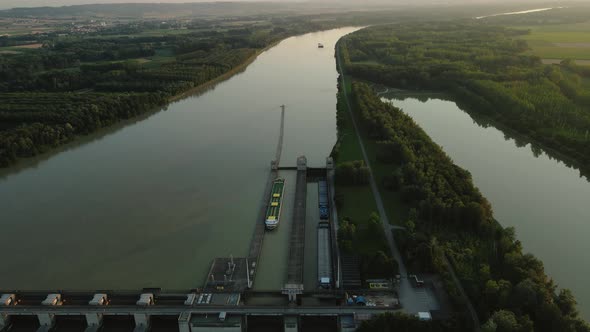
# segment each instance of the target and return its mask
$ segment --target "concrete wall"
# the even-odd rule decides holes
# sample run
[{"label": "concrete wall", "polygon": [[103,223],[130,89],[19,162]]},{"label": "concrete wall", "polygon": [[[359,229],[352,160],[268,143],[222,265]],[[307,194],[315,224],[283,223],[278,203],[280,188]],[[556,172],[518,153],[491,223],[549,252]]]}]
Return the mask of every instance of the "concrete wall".
[{"label": "concrete wall", "polygon": [[9,325],[10,319],[10,317],[9,316],[4,314],[0,314],[0,330],[1,330],[8,325]]},{"label": "concrete wall", "polygon": [[242,332],[242,327],[240,326],[224,326],[226,327],[218,326],[214,327],[208,326],[196,326],[192,325],[190,329],[191,332]]}]

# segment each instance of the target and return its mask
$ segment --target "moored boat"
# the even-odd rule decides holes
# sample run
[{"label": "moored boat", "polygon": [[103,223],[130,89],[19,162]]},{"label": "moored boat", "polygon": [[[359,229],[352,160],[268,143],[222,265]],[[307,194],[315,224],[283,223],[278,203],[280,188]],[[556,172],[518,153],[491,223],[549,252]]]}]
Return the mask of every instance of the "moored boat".
[{"label": "moored boat", "polygon": [[278,225],[280,221],[280,217],[282,205],[282,202],[285,180],[281,178],[277,178],[273,183],[270,197],[267,209],[265,220],[266,229],[270,230],[275,229]]}]

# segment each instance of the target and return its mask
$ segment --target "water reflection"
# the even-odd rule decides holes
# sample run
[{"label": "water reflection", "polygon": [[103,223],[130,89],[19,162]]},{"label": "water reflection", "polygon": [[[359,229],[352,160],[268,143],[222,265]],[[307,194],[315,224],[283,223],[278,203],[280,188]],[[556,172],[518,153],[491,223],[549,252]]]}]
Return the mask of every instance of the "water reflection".
[{"label": "water reflection", "polygon": [[590,252],[590,242],[586,239],[590,231],[590,213],[587,208],[590,195],[590,183],[572,163],[558,159],[554,154],[488,119],[462,111],[456,104],[441,96],[422,98],[394,95],[387,95],[389,101],[414,119],[436,143],[440,145],[456,164],[468,170],[472,175],[475,184],[492,204],[496,219],[504,226],[514,226],[525,250],[534,254],[542,260],[549,276],[555,279],[560,286],[572,289],[579,303],[579,308],[584,318],[590,318],[590,289],[585,278],[590,272],[590,264],[585,264],[585,253]]},{"label": "water reflection", "polygon": [[[475,124],[482,128],[496,128],[502,132],[506,141],[512,141],[516,147],[520,148],[529,147],[533,155],[537,158],[545,156],[552,160],[562,163],[569,168],[577,170],[580,177],[590,181],[590,167],[586,165],[582,165],[553,149],[541,145],[527,137],[484,115],[476,112],[466,112]],[[432,99],[454,102],[450,97],[442,93],[428,92],[420,92],[401,90],[384,87],[375,87],[378,95],[387,100],[396,100],[403,101],[409,99],[418,101],[422,103],[427,103]],[[467,106],[457,103],[460,109],[469,109]]]}]

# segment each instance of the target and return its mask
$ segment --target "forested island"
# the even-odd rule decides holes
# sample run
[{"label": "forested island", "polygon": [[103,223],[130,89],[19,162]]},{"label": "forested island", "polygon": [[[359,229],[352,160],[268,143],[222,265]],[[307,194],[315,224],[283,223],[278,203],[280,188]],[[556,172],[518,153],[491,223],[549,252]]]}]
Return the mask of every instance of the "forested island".
[{"label": "forested island", "polygon": [[[346,79],[340,86],[338,120],[339,139],[333,153],[337,163],[337,170],[359,156],[343,97],[346,90],[375,174],[391,222],[404,229],[393,232],[409,271],[413,273],[439,273],[443,278],[455,308],[467,308],[451,278],[448,262],[458,277],[481,322],[481,331],[590,331],[590,326],[578,315],[574,295],[567,289],[560,289],[544,271],[543,263],[531,254],[525,253],[512,228],[504,228],[494,218],[492,207],[474,185],[470,173],[456,165],[434,141],[404,112],[379,98],[368,82],[404,89],[440,91],[513,129],[556,149],[581,163],[588,163],[590,118],[588,92],[583,87],[588,69],[566,61],[554,66],[543,65],[538,57],[525,54],[527,43],[518,39],[528,31],[463,21],[382,25],[363,29],[342,39],[337,46]],[[455,313],[455,318],[445,325],[422,323],[408,317],[391,315],[370,321],[361,327],[361,331],[455,330],[468,320],[468,314]],[[359,202],[358,208],[367,212],[375,208],[370,204],[363,204],[367,189],[357,182],[340,181],[337,186],[342,202]],[[366,228],[367,222],[357,217],[342,221],[345,227]],[[341,249],[346,250],[347,244],[340,242]],[[338,208],[346,215],[347,209]]]},{"label": "forested island", "polygon": [[575,161],[581,169],[590,164],[590,94],[587,88],[590,72],[588,67],[577,65],[574,61],[565,59],[558,65],[546,66],[538,56],[526,54],[529,49],[527,42],[521,39],[529,33],[525,28],[510,28],[477,22],[454,21],[390,25],[366,29],[345,40],[346,47],[343,51],[349,73],[359,78],[397,88],[415,90],[427,90],[447,93],[469,111],[489,118]]}]

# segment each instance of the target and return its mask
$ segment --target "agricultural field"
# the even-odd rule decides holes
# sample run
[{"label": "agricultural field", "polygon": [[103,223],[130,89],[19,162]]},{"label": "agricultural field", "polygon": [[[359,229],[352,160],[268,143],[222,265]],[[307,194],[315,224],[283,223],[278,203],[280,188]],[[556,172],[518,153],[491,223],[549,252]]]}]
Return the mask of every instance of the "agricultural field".
[{"label": "agricultural field", "polygon": [[583,65],[590,65],[590,21],[581,23],[518,27],[520,29],[524,28],[532,31],[529,35],[521,37],[528,42],[531,49],[530,54],[536,55],[542,58],[547,63],[554,63],[566,58],[578,60],[578,64]]}]

